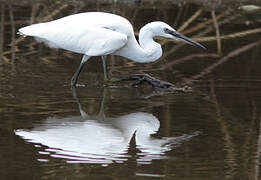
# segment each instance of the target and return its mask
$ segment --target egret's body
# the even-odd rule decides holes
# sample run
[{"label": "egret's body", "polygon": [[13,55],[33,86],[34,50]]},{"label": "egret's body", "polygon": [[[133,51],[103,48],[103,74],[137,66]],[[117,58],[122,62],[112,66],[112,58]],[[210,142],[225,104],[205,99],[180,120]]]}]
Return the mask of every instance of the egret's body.
[{"label": "egret's body", "polygon": [[72,82],[75,86],[79,75],[85,62],[92,56],[102,56],[104,72],[106,72],[106,55],[112,54],[125,57],[136,62],[145,63],[154,61],[161,57],[162,53],[161,45],[154,41],[153,37],[158,36],[167,37],[165,38],[181,39],[190,44],[204,48],[203,46],[180,34],[167,24],[159,21],[150,23],[141,28],[139,35],[139,44],[136,40],[132,26],[128,20],[120,16],[112,14],[100,12],[89,12],[85,13],[75,14],[60,19],[44,23],[35,24],[19,29],[19,31],[22,35],[35,37],[38,41],[43,41],[51,47],[60,48],[78,53],[83,54],[82,62],[73,77]]}]

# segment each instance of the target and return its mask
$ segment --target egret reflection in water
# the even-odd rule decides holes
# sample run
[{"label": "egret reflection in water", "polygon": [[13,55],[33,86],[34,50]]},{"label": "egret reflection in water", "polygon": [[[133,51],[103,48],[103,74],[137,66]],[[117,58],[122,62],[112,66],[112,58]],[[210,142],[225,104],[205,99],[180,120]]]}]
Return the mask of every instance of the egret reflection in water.
[{"label": "egret reflection in water", "polygon": [[149,113],[140,112],[132,113],[115,118],[107,118],[103,112],[104,96],[101,105],[100,113],[96,116],[90,116],[85,112],[84,112],[80,102],[76,95],[74,90],[74,97],[78,103],[81,116],[77,116],[64,118],[60,118],[50,117],[46,119],[43,126],[34,128],[30,131],[20,130],[15,131],[16,135],[20,136],[28,142],[40,144],[47,147],[44,151],[54,157],[67,159],[67,162],[74,163],[86,163],[109,164],[114,162],[121,163],[128,160],[130,156],[128,152],[132,138],[136,144],[136,147],[138,151],[137,158],[137,163],[149,163],[154,159],[158,159],[163,158],[165,153],[171,150],[176,146],[181,144],[184,141],[186,141],[199,134],[197,131],[191,134],[187,134],[177,137],[156,138],[151,136],[159,130],[160,124],[159,120],[156,117]]}]

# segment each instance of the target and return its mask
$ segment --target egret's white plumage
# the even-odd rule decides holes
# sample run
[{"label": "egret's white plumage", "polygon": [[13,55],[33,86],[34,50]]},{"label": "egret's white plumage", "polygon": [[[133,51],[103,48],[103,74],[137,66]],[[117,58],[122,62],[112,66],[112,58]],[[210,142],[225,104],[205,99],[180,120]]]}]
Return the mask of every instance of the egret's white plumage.
[{"label": "egret's white plumage", "polygon": [[[92,13],[83,13],[72,15],[56,20],[49,22],[44,23],[36,24],[19,29],[22,34],[35,37],[45,42],[49,45],[53,47],[60,48],[79,53],[91,56],[98,56],[110,54],[116,50],[120,48],[127,43],[127,36],[131,36],[131,32],[125,33],[116,30],[120,29],[122,30],[124,29],[132,28],[128,21],[123,18],[119,16],[114,15],[105,13],[91,12]],[[121,27],[116,27],[117,23],[121,25]],[[114,20],[112,23],[110,19]],[[129,26],[128,28],[125,26]]]},{"label": "egret's white plumage", "polygon": [[76,85],[77,79],[84,63],[88,60],[90,56],[104,56],[103,61],[105,65],[105,56],[111,54],[125,57],[134,61],[143,63],[152,62],[161,57],[162,53],[161,45],[154,41],[153,37],[158,36],[176,39],[180,39],[190,44],[204,48],[203,46],[180,34],[167,24],[163,22],[158,21],[150,23],[141,28],[139,35],[139,44],[136,40],[132,26],[128,20],[120,16],[112,14],[100,12],[89,12],[85,13],[81,13],[72,15],[56,20],[44,23],[35,24],[19,29],[20,34],[27,36],[35,37],[37,40],[45,42],[49,47],[60,48],[82,54],[84,54],[81,64],[72,79],[74,85]]}]

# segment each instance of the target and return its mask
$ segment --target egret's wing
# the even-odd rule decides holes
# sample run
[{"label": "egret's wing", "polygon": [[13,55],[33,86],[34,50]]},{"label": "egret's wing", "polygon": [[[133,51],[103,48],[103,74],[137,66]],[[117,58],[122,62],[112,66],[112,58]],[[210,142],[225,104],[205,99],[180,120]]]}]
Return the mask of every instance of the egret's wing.
[{"label": "egret's wing", "polygon": [[79,47],[83,48],[82,51],[84,51],[86,55],[93,56],[97,56],[110,54],[121,48],[127,43],[128,39],[126,35],[122,33],[118,32],[105,28],[95,28],[89,30],[90,34],[85,35],[80,39],[78,43]]},{"label": "egret's wing", "polygon": [[127,42],[127,37],[126,35],[104,27],[89,26],[78,24],[76,25],[50,22],[48,23],[42,23],[29,26],[19,29],[19,31],[21,34],[35,37],[37,40],[45,42],[48,46],[56,48],[60,48],[68,50],[79,53],[85,54],[91,56],[97,56],[110,54],[124,46]]}]

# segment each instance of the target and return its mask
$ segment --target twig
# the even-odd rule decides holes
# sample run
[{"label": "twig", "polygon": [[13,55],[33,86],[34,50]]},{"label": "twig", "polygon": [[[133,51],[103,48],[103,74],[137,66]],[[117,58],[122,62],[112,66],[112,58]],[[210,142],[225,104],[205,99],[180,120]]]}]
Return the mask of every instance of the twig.
[{"label": "twig", "polygon": [[[257,29],[252,29],[240,32],[229,34],[221,36],[220,35],[220,39],[229,39],[233,38],[242,37],[252,34],[261,33],[261,28],[255,28]],[[216,40],[216,37],[215,36],[211,36],[209,37],[198,37],[192,38],[193,40],[201,42],[207,42]]]},{"label": "twig", "polygon": [[69,5],[65,3],[63,4],[58,8],[56,9],[58,10],[55,10],[47,16],[44,17],[40,19],[36,19],[39,21],[45,21],[52,20],[54,16],[55,16],[60,13],[63,9],[66,9]]},{"label": "twig", "polygon": [[202,8],[201,8],[198,10],[185,22],[177,31],[181,32],[182,31],[188,26],[189,26],[189,24],[195,20],[202,12]]},{"label": "twig", "polygon": [[[226,35],[220,36],[220,39],[230,39],[235,38],[242,37],[253,34],[260,33],[261,33],[261,28],[255,28],[257,29],[252,29],[240,32],[228,34]],[[195,40],[193,41],[204,42],[208,42],[217,40],[217,37],[215,36],[211,36],[207,37],[192,37],[191,39]],[[167,39],[164,41],[171,42],[177,42],[176,40],[168,39]],[[161,38],[156,38],[159,39],[163,39]]]},{"label": "twig", "polygon": [[204,58],[209,57],[216,58],[220,56],[214,53],[209,54],[211,53],[209,53],[205,54],[199,53],[201,54],[192,54],[181,58],[174,61],[167,62],[167,63],[162,66],[162,69],[165,69],[181,63],[183,63],[190,60],[197,58]]},{"label": "twig", "polygon": [[[193,39],[197,41],[199,41],[197,40],[201,37],[199,36],[203,36],[208,33],[212,31],[213,30],[213,26],[209,26],[209,27],[204,30],[205,31],[200,32],[191,39]],[[236,18],[238,16],[231,16],[219,22],[219,25],[221,25],[229,22]],[[164,54],[164,57],[168,56],[168,54],[170,54],[176,51],[176,49],[179,49],[177,48],[176,47],[178,46],[175,46],[175,48],[168,51],[168,52]],[[174,41],[176,40],[166,39],[161,41],[163,42],[162,43],[163,45],[168,42]],[[180,47],[184,45],[184,42],[183,44],[179,44],[180,46]],[[208,22],[211,22],[212,24],[213,20],[212,18],[211,21]],[[183,34],[185,34],[184,31]],[[228,12],[224,13],[225,14]],[[195,37],[197,36],[198,38]],[[216,40],[215,38],[214,40]],[[221,15],[220,16],[221,18]],[[218,17],[217,18],[218,20]]]},{"label": "twig", "polygon": [[182,13],[183,7],[182,7],[178,9],[178,12],[176,18],[175,16],[175,21],[173,26],[176,27],[178,25],[178,21],[180,18]]},{"label": "twig", "polygon": [[32,5],[31,13],[30,24],[34,23],[35,21],[36,14],[40,7],[41,6],[37,3]]},{"label": "twig", "polygon": [[[51,19],[60,12],[64,9],[68,7],[70,5],[66,4],[63,4],[61,7],[54,11],[50,14],[49,15],[42,18],[35,18],[36,20],[36,22],[42,21],[46,21]],[[17,39],[15,42],[16,46],[17,45],[26,38],[22,36],[18,38]]]},{"label": "twig", "polygon": [[[186,35],[187,34],[192,33],[201,29],[205,27],[206,27],[206,25],[213,23],[213,19],[210,19],[204,22],[200,23],[197,25],[183,32],[182,33]],[[229,11],[231,10],[227,11],[217,16],[216,15],[216,20],[219,20],[220,19],[227,14],[229,13],[227,12],[231,12]]]},{"label": "twig", "polygon": [[12,5],[9,5],[9,13],[11,24],[11,60],[13,64],[15,60],[15,49],[16,51],[15,42],[15,33],[16,31],[14,21],[13,10]]},{"label": "twig", "polygon": [[220,34],[219,25],[218,25],[215,13],[216,12],[212,10],[211,13],[214,25],[216,30],[216,34],[217,46],[217,54],[221,55],[222,51],[221,53],[221,43]]},{"label": "twig", "polygon": [[256,160],[256,164],[255,166],[256,174],[255,172],[256,178],[256,179],[260,179],[258,178],[260,173],[259,174],[260,170],[260,163],[261,147],[261,115],[259,118],[259,132],[257,144]]},{"label": "twig", "polygon": [[231,52],[225,56],[215,63],[211,65],[206,68],[200,73],[190,78],[191,79],[186,80],[186,84],[188,84],[192,83],[192,81],[200,78],[210,73],[216,68],[227,61],[231,58],[244,52],[251,49],[260,44],[261,44],[261,40],[257,40],[259,41],[254,42],[239,48]]},{"label": "twig", "polygon": [[[4,37],[4,28],[5,14],[5,5],[4,2],[1,6],[1,19],[0,34],[0,53],[4,52],[3,51]],[[0,60],[3,59],[3,55],[1,54],[0,58],[1,58]],[[0,63],[1,65],[1,60]]]}]

